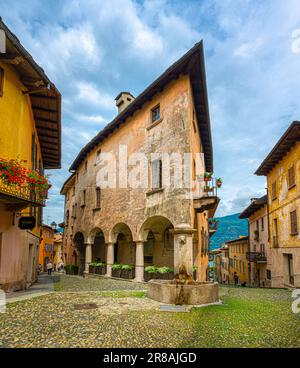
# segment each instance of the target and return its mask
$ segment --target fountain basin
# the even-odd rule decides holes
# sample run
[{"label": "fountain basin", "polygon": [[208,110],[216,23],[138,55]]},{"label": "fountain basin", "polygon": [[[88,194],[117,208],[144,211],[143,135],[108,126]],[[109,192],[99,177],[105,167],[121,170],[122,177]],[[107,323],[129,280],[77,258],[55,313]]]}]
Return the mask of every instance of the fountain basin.
[{"label": "fountain basin", "polygon": [[198,305],[214,303],[219,302],[218,282],[197,282],[193,285],[178,285],[172,281],[164,280],[150,280],[148,283],[148,289],[147,296],[152,299],[163,303],[170,304]]}]

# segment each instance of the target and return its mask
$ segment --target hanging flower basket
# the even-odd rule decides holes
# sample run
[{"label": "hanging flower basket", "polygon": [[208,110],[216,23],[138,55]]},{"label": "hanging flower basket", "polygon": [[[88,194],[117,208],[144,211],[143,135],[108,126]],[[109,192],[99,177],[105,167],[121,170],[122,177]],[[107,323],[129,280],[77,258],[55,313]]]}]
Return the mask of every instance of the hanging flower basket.
[{"label": "hanging flower basket", "polygon": [[208,172],[205,172],[204,175],[204,181],[211,181],[212,179],[212,173]]},{"label": "hanging flower basket", "polygon": [[217,178],[216,180],[216,184],[217,188],[221,188],[222,184],[222,179],[221,178]]}]

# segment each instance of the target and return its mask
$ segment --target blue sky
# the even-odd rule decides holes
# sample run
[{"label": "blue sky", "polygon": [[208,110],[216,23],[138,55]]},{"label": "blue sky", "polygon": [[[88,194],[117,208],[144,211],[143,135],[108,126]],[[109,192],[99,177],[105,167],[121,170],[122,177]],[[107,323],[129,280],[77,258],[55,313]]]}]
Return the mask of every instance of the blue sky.
[{"label": "blue sky", "polygon": [[62,161],[63,169],[50,172],[52,185],[44,218],[45,222],[62,221],[64,198],[59,195],[60,188],[69,174],[68,169],[81,147],[85,144],[116,115],[115,97],[121,90],[128,90],[137,95],[173,62],[200,40],[204,39],[207,79],[214,150],[214,161],[215,175],[223,178],[224,185],[220,192],[221,200],[217,215],[225,215],[241,211],[248,204],[249,198],[264,195],[265,180],[252,174],[288,126],[292,120],[300,120],[300,47],[295,47],[300,30],[300,0],[281,0],[257,1],[243,0],[193,1],[175,1],[157,0],[145,1],[119,0],[25,0],[0,0],[0,15],[60,90],[63,97],[63,157]]}]

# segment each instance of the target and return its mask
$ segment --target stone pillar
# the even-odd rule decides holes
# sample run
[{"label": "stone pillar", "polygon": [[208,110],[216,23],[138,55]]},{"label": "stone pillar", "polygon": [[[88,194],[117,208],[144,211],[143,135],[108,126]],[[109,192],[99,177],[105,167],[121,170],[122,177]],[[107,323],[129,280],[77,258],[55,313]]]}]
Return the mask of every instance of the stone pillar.
[{"label": "stone pillar", "polygon": [[106,262],[107,266],[106,271],[106,275],[107,277],[111,277],[112,275],[112,266],[114,263],[114,243],[112,242],[108,242],[110,243],[106,243],[107,247],[107,254],[106,252],[107,258]]},{"label": "stone pillar", "polygon": [[193,234],[197,231],[191,227],[187,224],[180,224],[173,229],[174,239],[174,269],[175,273],[178,273],[180,265],[184,265],[187,271],[191,275],[193,275]]},{"label": "stone pillar", "polygon": [[92,244],[87,243],[85,247],[85,269],[84,273],[89,273],[89,266],[92,261]]},{"label": "stone pillar", "polygon": [[136,253],[135,272],[135,280],[133,281],[139,282],[143,282],[144,280],[144,242],[142,241],[136,241]]}]

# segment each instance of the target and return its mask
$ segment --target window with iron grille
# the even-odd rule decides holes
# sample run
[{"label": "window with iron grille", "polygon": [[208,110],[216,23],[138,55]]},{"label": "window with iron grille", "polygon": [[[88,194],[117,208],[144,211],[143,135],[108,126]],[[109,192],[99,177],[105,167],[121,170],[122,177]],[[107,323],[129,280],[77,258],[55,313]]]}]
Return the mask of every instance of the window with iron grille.
[{"label": "window with iron grille", "polygon": [[298,233],[297,215],[297,214],[296,210],[295,210],[291,212],[290,213],[290,221],[291,231],[291,235],[297,235]]},{"label": "window with iron grille", "polygon": [[101,190],[98,186],[96,189],[96,208],[100,208],[101,192]]},{"label": "window with iron grille", "polygon": [[295,184],[295,174],[294,165],[288,169],[288,182],[289,188],[292,188]]}]

